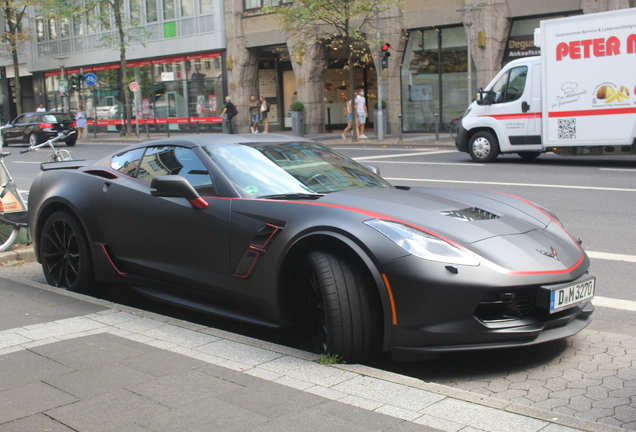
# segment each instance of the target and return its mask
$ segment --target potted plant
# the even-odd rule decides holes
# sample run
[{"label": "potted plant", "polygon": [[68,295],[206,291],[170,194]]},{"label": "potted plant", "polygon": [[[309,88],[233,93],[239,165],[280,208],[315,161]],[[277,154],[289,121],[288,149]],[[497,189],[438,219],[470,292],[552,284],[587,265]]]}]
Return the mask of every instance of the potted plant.
[{"label": "potted plant", "polygon": [[299,101],[293,101],[290,108],[292,120],[292,134],[298,136],[304,136],[304,104]]},{"label": "potted plant", "polygon": [[[387,105],[386,100],[382,99],[382,116],[383,130],[385,137],[388,132],[387,127],[388,123],[386,109]],[[373,102],[374,112],[374,132],[378,137],[378,120],[377,122],[379,111],[378,107],[379,105],[377,100]]]}]

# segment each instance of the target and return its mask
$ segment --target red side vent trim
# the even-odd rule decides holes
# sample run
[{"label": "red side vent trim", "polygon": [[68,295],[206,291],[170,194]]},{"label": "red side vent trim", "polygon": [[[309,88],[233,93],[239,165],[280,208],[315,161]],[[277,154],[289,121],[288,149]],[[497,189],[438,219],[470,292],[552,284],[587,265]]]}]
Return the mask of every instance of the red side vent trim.
[{"label": "red side vent trim", "polygon": [[100,244],[101,247],[104,254],[115,271],[121,276],[127,276],[128,274],[119,270],[111,258],[104,244]]},{"label": "red side vent trim", "polygon": [[245,279],[251,277],[261,259],[266,252],[267,248],[273,240],[284,228],[279,226],[268,223],[266,223],[258,232],[254,237],[245,251],[235,269],[232,276]]}]

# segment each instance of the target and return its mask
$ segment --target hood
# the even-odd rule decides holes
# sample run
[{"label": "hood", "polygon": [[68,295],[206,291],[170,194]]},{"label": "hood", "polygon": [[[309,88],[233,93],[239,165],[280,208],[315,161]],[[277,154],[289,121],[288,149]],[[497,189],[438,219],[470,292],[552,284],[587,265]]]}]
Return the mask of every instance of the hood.
[{"label": "hood", "polygon": [[327,194],[321,202],[372,212],[402,221],[433,232],[462,244],[469,244],[493,237],[522,234],[537,229],[545,229],[552,221],[549,217],[528,203],[505,195],[461,190],[414,188],[410,190],[388,189],[359,189]]}]

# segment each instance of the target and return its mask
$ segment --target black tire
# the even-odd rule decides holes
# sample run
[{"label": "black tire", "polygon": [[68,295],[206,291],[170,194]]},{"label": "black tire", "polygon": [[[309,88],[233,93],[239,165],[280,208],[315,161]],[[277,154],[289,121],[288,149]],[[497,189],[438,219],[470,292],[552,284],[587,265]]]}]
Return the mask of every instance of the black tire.
[{"label": "black tire", "polygon": [[303,266],[302,278],[307,300],[308,312],[307,317],[310,335],[315,351],[321,354],[335,354],[342,357],[347,363],[355,363],[372,358],[380,352],[381,347],[382,327],[380,301],[363,268],[356,262],[346,256],[337,256],[329,252],[315,251],[306,255]]},{"label": "black tire", "polygon": [[88,240],[82,228],[73,216],[66,212],[60,211],[51,215],[44,224],[40,241],[40,256],[44,274],[48,283],[53,286],[74,291],[88,291],[93,275],[92,265]]},{"label": "black tire", "polygon": [[482,131],[473,135],[470,139],[468,147],[468,151],[471,157],[474,161],[487,163],[492,162],[496,159],[499,153],[499,148],[497,140],[490,132]]},{"label": "black tire", "polygon": [[531,151],[525,151],[521,152],[516,153],[522,158],[526,160],[533,160],[537,158],[541,155],[541,152]]},{"label": "black tire", "polygon": [[20,228],[16,226],[0,222],[0,252],[3,252],[9,250],[16,240],[19,233]]},{"label": "black tire", "polygon": [[71,147],[75,146],[76,142],[77,142],[77,138],[75,137],[66,142],[66,146]]},{"label": "black tire", "polygon": [[40,142],[38,135],[35,133],[30,133],[29,136],[28,141],[29,139],[29,145],[31,146],[35,146],[41,143]]}]

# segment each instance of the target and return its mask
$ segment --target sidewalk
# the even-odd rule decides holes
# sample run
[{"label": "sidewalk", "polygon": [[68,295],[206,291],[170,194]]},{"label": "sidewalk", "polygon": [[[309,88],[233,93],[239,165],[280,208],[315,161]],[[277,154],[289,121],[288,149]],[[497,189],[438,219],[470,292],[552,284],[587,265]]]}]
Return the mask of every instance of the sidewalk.
[{"label": "sidewalk", "polygon": [[[621,429],[419,380],[359,365],[320,365],[313,354],[57,289],[5,273],[0,278],[0,416],[0,431],[46,430],[59,431],[196,431],[200,430],[272,432],[291,431],[457,431],[530,432],[617,431]],[[7,255],[0,255],[0,262],[6,260]]]},{"label": "sidewalk", "polygon": [[[328,145],[391,146],[389,145],[409,146],[413,145],[430,147],[435,146],[455,148],[454,139],[447,133],[403,133],[401,140],[399,135],[386,135],[382,141],[378,140],[376,135],[371,132],[367,132],[368,139],[360,140],[354,144],[351,139],[349,134],[348,140],[342,140],[341,135],[342,130],[336,130],[330,133],[316,134],[306,134],[305,137],[322,143]],[[78,143],[106,143],[133,144],[153,140],[164,139],[168,138],[167,133],[154,133],[146,134],[141,131],[138,139],[134,134],[132,137],[121,137],[116,133],[98,133],[96,139],[94,133],[88,133],[86,138]],[[175,133],[174,131],[170,133],[170,138],[177,138],[182,136],[190,135],[185,133]],[[272,133],[290,136],[292,135],[291,131],[272,132]]]}]

